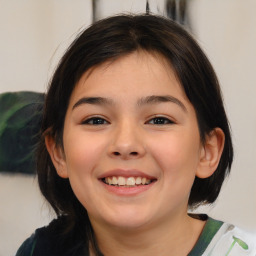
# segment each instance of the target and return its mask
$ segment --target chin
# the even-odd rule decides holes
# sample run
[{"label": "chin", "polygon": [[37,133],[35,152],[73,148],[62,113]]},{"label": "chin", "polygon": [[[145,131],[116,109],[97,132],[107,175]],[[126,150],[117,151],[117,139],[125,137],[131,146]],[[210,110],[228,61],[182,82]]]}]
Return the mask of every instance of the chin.
[{"label": "chin", "polygon": [[144,212],[144,213],[140,211],[134,211],[131,209],[122,209],[124,210],[117,212],[116,210],[113,214],[109,216],[104,215],[104,220],[110,225],[116,228],[126,229],[127,230],[132,229],[130,230],[141,228],[145,226],[152,221],[151,215]]},{"label": "chin", "polygon": [[114,228],[119,229],[131,230],[137,230],[146,226],[147,224],[148,223],[144,221],[146,220],[138,219],[127,218],[123,218],[110,222],[109,224],[113,226]]}]

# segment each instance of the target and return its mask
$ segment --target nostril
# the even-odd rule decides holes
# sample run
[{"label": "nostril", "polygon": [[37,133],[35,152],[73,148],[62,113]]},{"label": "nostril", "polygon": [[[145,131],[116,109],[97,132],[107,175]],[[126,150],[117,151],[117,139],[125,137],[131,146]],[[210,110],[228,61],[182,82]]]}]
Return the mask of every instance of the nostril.
[{"label": "nostril", "polygon": [[[138,152],[130,152],[130,154],[128,155],[137,156],[138,154]],[[113,152],[113,155],[118,156],[122,155],[120,154],[122,153],[115,151],[117,152]]]}]

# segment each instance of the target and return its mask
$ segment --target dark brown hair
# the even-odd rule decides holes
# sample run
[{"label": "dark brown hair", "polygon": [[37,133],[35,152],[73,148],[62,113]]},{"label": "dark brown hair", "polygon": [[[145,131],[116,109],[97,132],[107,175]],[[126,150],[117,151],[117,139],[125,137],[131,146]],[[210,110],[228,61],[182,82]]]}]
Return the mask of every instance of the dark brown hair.
[{"label": "dark brown hair", "polygon": [[67,179],[63,179],[58,176],[47,151],[44,140],[47,131],[54,138],[58,145],[62,146],[62,136],[65,116],[71,94],[82,74],[90,68],[112,59],[116,59],[135,51],[142,50],[150,53],[155,52],[163,56],[172,66],[188,98],[194,107],[197,117],[201,140],[203,143],[207,134],[217,127],[221,128],[225,135],[225,143],[223,153],[218,168],[211,177],[205,179],[195,178],[189,200],[189,206],[193,207],[207,203],[213,203],[218,196],[223,182],[231,167],[233,156],[233,150],[228,121],[226,115],[218,81],[212,66],[207,58],[196,42],[183,28],[167,18],[151,15],[118,15],[99,21],[82,32],[71,45],[61,60],[53,76],[45,101],[44,111],[41,134],[41,140],[38,150],[37,169],[40,188],[43,194],[58,216],[65,215],[70,218],[70,229],[79,221],[83,220],[88,229],[86,235],[88,240],[92,240],[92,231],[86,211],[75,196]]}]

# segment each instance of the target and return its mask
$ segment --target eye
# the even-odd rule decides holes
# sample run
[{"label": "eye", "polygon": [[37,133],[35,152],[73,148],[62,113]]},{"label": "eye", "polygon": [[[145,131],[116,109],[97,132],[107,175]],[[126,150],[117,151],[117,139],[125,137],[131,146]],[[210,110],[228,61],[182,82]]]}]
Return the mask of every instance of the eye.
[{"label": "eye", "polygon": [[156,117],[151,119],[147,122],[148,124],[161,125],[169,124],[173,124],[175,123],[171,120],[165,117],[164,117],[158,116],[160,117]]},{"label": "eye", "polygon": [[92,117],[87,119],[83,121],[82,120],[82,124],[91,125],[102,125],[109,124],[109,122],[104,119],[100,117]]}]

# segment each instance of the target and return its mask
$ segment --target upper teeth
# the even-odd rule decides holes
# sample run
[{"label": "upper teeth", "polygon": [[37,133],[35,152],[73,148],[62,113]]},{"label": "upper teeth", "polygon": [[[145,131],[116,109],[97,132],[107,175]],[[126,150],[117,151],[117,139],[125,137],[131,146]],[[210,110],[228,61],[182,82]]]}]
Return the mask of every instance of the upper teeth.
[{"label": "upper teeth", "polygon": [[130,186],[150,184],[151,182],[151,180],[144,177],[124,177],[120,176],[118,177],[115,176],[111,177],[107,177],[104,179],[107,184],[111,185],[126,186]]}]

